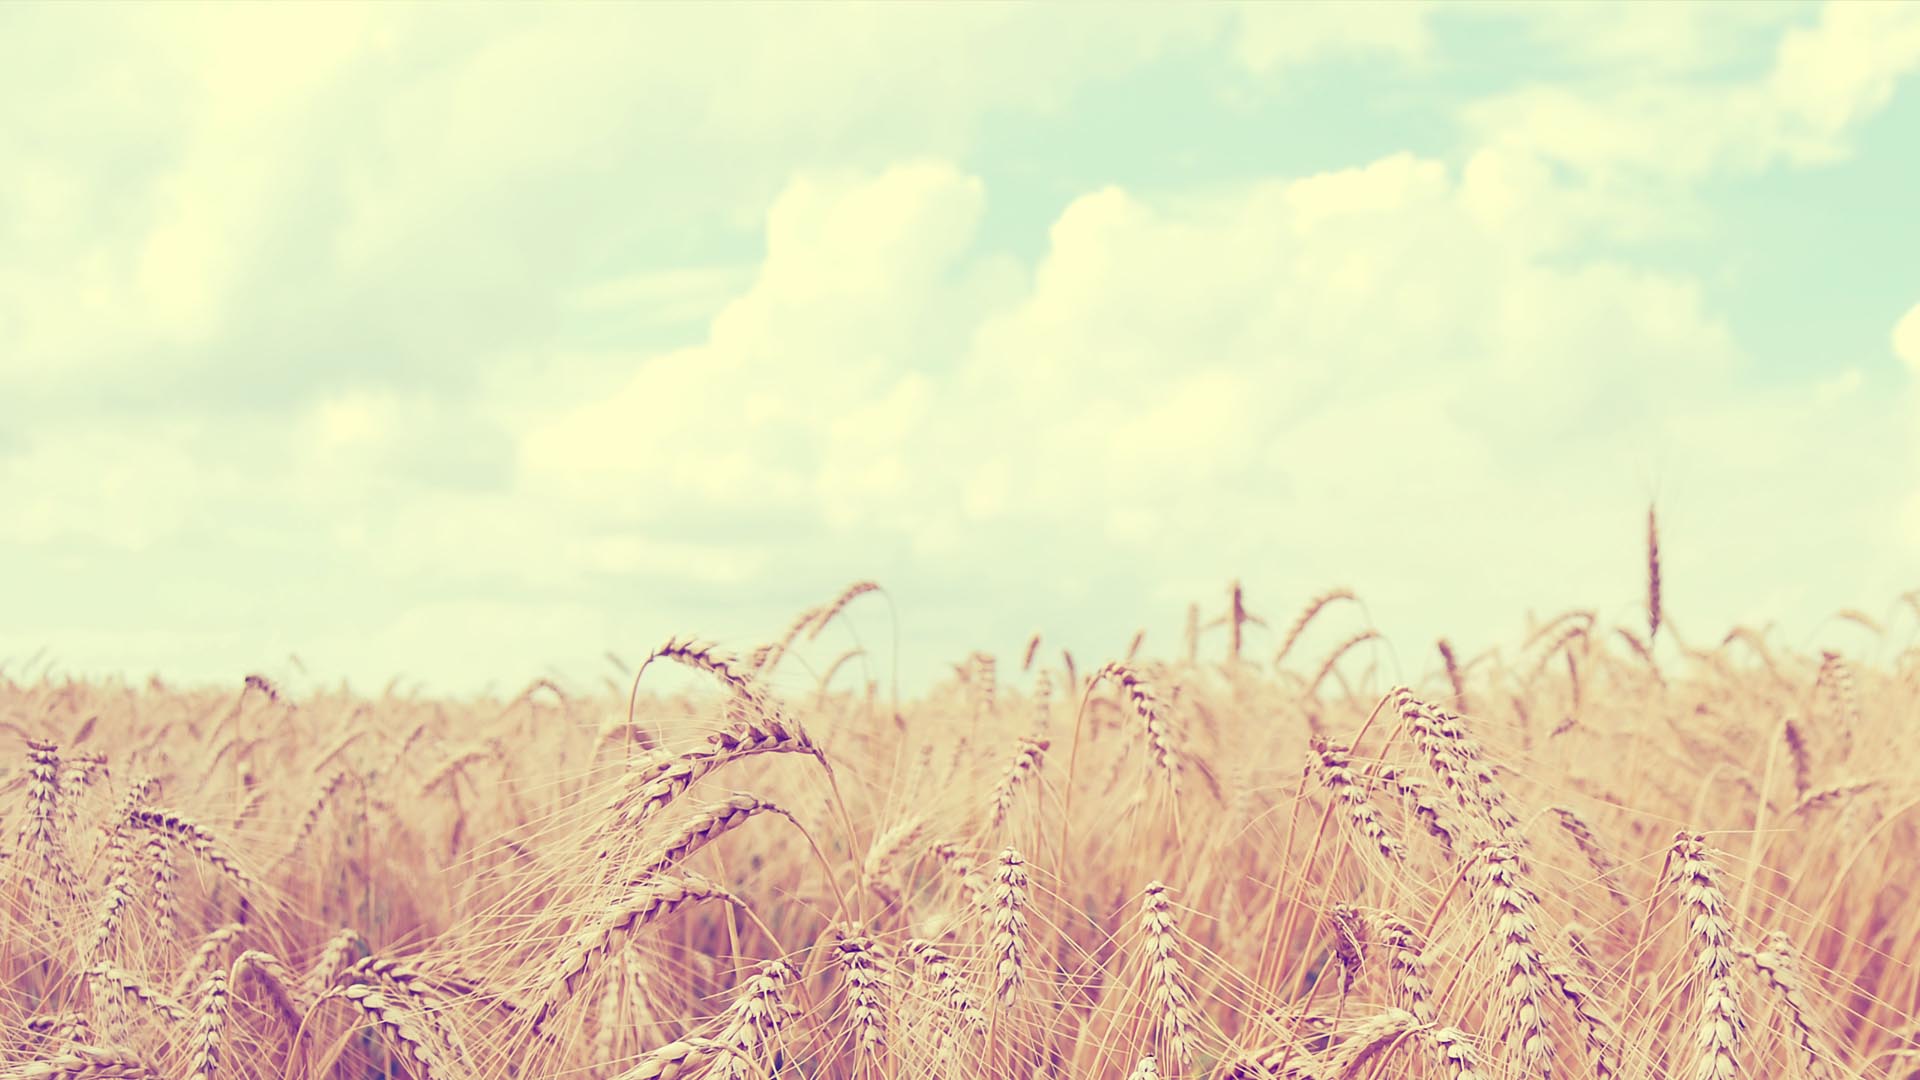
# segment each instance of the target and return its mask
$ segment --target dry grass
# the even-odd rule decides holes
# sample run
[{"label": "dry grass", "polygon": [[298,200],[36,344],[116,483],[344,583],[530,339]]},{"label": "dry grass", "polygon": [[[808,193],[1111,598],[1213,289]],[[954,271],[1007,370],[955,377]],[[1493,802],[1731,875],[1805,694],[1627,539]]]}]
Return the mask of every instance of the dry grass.
[{"label": "dry grass", "polygon": [[[229,692],[0,678],[0,811],[9,843],[0,857],[0,1078],[166,1078],[902,1080],[1208,1080],[1920,1078],[1919,769],[1909,751],[1920,706],[1919,604],[1835,621],[1872,630],[1873,653],[1801,652],[1748,627],[1714,650],[1688,649],[1662,621],[1656,524],[1649,513],[1647,623],[1629,630],[1583,610],[1535,624],[1513,651],[1464,659],[1444,640],[1427,671],[1395,672],[1349,590],[1321,594],[1275,635],[1231,588],[1217,620],[1190,613],[1180,656],[1047,665],[1036,634],[1009,653],[961,656],[950,680],[895,708],[866,667],[883,648],[829,639],[875,626],[863,582],[804,614],[749,658],[676,637],[599,697],[540,682],[507,699],[452,701],[285,690],[255,676]],[[1261,669],[1247,632],[1278,638],[1276,660]]]}]

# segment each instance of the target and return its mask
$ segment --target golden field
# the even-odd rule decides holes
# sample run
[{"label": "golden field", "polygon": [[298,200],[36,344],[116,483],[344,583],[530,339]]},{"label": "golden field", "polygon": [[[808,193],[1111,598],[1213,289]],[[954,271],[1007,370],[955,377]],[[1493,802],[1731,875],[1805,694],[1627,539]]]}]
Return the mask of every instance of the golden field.
[{"label": "golden field", "polygon": [[285,693],[263,677],[223,690],[0,677],[6,860],[0,864],[0,1078],[953,1078],[1815,1078],[1920,1076],[1919,766],[1913,753],[1920,685],[1912,596],[1886,621],[1846,612],[1834,622],[1858,648],[1801,655],[1746,629],[1718,643],[1680,639],[1671,625],[1620,627],[1571,611],[1484,655],[1405,654],[1409,686],[1387,683],[1359,604],[1335,591],[1267,627],[1241,604],[1121,657],[1071,658],[1037,640],[1012,655],[967,657],[926,693],[894,701],[884,597],[863,583],[739,656],[676,639],[593,694],[537,682],[509,700],[422,700],[403,694]]}]

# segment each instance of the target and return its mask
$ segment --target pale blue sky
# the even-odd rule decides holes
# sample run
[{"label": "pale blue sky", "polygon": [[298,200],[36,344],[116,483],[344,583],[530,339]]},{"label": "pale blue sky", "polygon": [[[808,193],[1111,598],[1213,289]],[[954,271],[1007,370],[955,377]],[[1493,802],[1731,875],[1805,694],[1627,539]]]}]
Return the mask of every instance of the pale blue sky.
[{"label": "pale blue sky", "polygon": [[[1121,649],[1139,625],[1173,649],[1190,598],[1214,604],[1233,576],[1275,622],[1325,586],[1354,585],[1411,678],[1446,633],[1470,651],[1518,639],[1527,614],[1578,605],[1637,620],[1644,504],[1662,505],[1672,618],[1693,638],[1772,621],[1784,642],[1872,651],[1832,610],[1890,613],[1920,561],[1920,5],[1289,6],[6,6],[0,27],[0,659],[47,652],[59,669],[231,680],[250,670],[380,682],[400,672],[440,689],[511,688],[548,671],[597,681],[603,648],[631,655],[685,631],[748,648],[852,579],[879,579],[897,598],[910,677],[979,648],[1012,653],[1037,629],[1092,661]],[[886,624],[878,606],[855,619],[874,643]]]}]

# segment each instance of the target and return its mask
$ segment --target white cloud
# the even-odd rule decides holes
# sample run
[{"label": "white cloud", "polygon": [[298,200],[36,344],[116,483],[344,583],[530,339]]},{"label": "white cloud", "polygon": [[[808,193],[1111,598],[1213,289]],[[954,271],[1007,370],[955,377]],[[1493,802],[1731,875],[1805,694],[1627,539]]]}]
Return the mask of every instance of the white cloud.
[{"label": "white cloud", "polygon": [[[1227,14],[1169,8],[1093,25],[1069,12],[987,5],[929,8],[722,9],[691,6],[567,9],[292,4],[237,12],[151,7],[111,21],[77,9],[24,16],[0,44],[0,292],[0,385],[23,389],[53,373],[69,381],[214,365],[237,323],[279,321],[260,336],[289,333],[288,317],[324,319],[327,297],[376,290],[406,315],[407,331],[443,349],[463,348],[459,327],[485,341],[486,316],[510,304],[535,322],[570,298],[605,304],[619,288],[580,279],[608,255],[599,236],[684,245],[689,221],[709,231],[747,208],[756,216],[795,162],[878,162],[916,153],[960,154],[992,111],[1061,108],[1078,87],[1213,36]],[[625,266],[613,279],[647,291],[661,321],[710,316],[699,304],[713,283],[685,277],[637,283]]]},{"label": "white cloud", "polygon": [[532,427],[523,441],[522,463],[530,484],[597,495],[610,483],[643,499],[650,515],[669,515],[686,507],[787,507],[886,498],[911,482],[897,448],[911,437],[916,418],[933,407],[915,369],[941,350],[953,353],[964,347],[964,332],[947,341],[939,331],[990,300],[1003,269],[994,263],[962,262],[983,210],[982,184],[945,165],[911,162],[872,178],[820,177],[799,180],[775,202],[767,217],[768,255],[751,288],[715,316],[707,344],[647,359],[624,389]]},{"label": "white cloud", "polygon": [[[61,73],[49,49],[0,41],[0,401],[64,378],[75,424],[15,404],[0,435],[1,541],[88,579],[126,551],[254,602],[262,580],[309,605],[298,640],[322,667],[509,671],[528,651],[591,656],[616,633],[768,629],[788,596],[877,576],[923,617],[923,656],[971,646],[1003,616],[1070,637],[1239,575],[1270,605],[1340,581],[1358,586],[1409,651],[1431,632],[1491,637],[1526,607],[1636,601],[1636,516],[1656,490],[1670,519],[1675,605],[1716,613],[1765,602],[1861,601],[1911,562],[1879,514],[1913,489],[1911,463],[1886,461],[1910,426],[1862,356],[1772,393],[1743,378],[1744,354],[1686,258],[1636,263],[1633,242],[1685,227],[1692,180],[1837,156],[1920,58],[1910,6],[1797,11],[1738,5],[1441,9],[1265,5],[1144,10],[1094,26],[1067,10],[1013,7],[769,9],[743,20],[736,9],[288,8],[228,19],[193,13],[71,32],[104,35],[85,79]],[[1477,19],[1515,24],[1566,72],[1475,105],[1459,154],[1392,153],[1308,176],[1270,175],[1232,146],[1172,155],[1219,171],[1137,184],[1097,152],[1069,179],[992,159],[1001,120],[1057,115],[1150,67],[1231,97],[1248,72],[1287,84],[1312,62],[1381,63],[1458,98],[1442,48]],[[122,416],[92,397],[150,369],[183,414]],[[89,657],[157,653],[153,634],[103,629],[73,636]],[[255,647],[200,627],[169,637],[167,662]],[[1307,161],[1350,161],[1354,145],[1399,146],[1342,120],[1343,142],[1301,147]],[[1893,352],[1920,372],[1920,307],[1894,327]],[[256,409],[197,400],[226,384],[261,395]],[[47,108],[19,109],[9,86],[57,87]],[[1398,109],[1396,96],[1341,87],[1358,109]],[[220,362],[233,377],[188,384],[179,370]]]},{"label": "white cloud", "polygon": [[1891,331],[1891,347],[1894,355],[1908,366],[1916,376],[1920,376],[1920,303],[1916,303],[1897,322]]},{"label": "white cloud", "polygon": [[[1160,582],[1167,568],[1309,588],[1372,568],[1361,584],[1455,633],[1497,633],[1490,621],[1530,606],[1632,599],[1640,586],[1616,525],[1641,511],[1657,473],[1709,515],[1734,496],[1687,487],[1692,478],[1744,475],[1775,498],[1799,498],[1824,482],[1803,463],[1832,457],[1838,424],[1867,446],[1885,421],[1838,383],[1818,421],[1730,395],[1741,353],[1691,278],[1566,253],[1539,225],[1585,214],[1582,198],[1532,179],[1496,185],[1488,158],[1461,170],[1403,153],[1354,169],[1245,186],[1204,199],[1147,199],[1113,187],[1088,193],[1062,210],[1031,275],[978,274],[981,182],[947,167],[919,163],[866,178],[798,179],[769,216],[770,255],[754,285],[714,321],[708,342],[646,361],[625,390],[533,425],[521,446],[524,483],[588,506],[624,498],[687,520],[779,521],[785,535],[876,550],[904,541],[919,561],[998,567],[1039,603],[1093,574]],[[1704,565],[1699,609],[1726,610],[1730,583]],[[1852,506],[1824,496],[1833,529],[1858,527]],[[850,207],[880,207],[887,229],[864,228]],[[1497,584],[1456,568],[1500,565]],[[914,329],[929,322],[961,329],[921,338]],[[845,573],[866,572],[850,550]]]},{"label": "white cloud", "polygon": [[[29,118],[35,138],[0,139],[0,170],[28,178],[17,203],[0,194],[0,236],[17,220],[26,223],[0,264],[0,323],[10,334],[0,380],[50,372],[95,379],[169,361],[192,365],[230,313],[227,305],[278,215],[301,158],[299,138],[317,95],[370,45],[369,10],[288,5],[222,13],[189,9],[144,9],[103,28],[56,19],[57,30],[84,38],[84,47],[46,51],[78,59],[84,75],[28,83],[32,64],[6,64],[6,47],[0,45],[0,94],[41,104]],[[32,49],[31,37],[14,41],[13,49]]]},{"label": "white cloud", "polygon": [[[1832,2],[1822,7],[1813,26],[1788,28],[1780,38],[1770,70],[1757,76],[1701,75],[1682,62],[1665,77],[1647,78],[1642,64],[1626,64],[1576,80],[1539,84],[1499,93],[1466,108],[1464,117],[1477,142],[1541,157],[1607,180],[1638,176],[1695,180],[1720,171],[1751,172],[1780,161],[1805,165],[1831,161],[1848,153],[1852,129],[1887,103],[1898,80],[1920,65],[1920,7],[1908,4]],[[1668,46],[1654,44],[1654,36],[1637,34],[1596,47],[1630,50],[1633,56],[1657,60]],[[1696,12],[1738,13],[1739,5],[1694,6]],[[1556,18],[1550,11],[1540,18],[1550,25]]]},{"label": "white cloud", "polygon": [[1899,78],[1920,67],[1920,8],[1908,3],[1834,2],[1825,6],[1815,27],[1790,29],[1782,39],[1768,87],[1775,102],[1816,138],[1832,139],[1887,103]]}]

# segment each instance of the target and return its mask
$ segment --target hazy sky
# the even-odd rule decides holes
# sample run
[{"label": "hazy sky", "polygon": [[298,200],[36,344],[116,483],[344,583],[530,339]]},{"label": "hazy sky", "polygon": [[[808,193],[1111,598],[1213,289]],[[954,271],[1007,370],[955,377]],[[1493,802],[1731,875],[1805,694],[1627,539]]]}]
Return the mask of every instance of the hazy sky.
[{"label": "hazy sky", "polygon": [[[208,6],[0,5],[0,655],[18,666],[43,646],[59,670],[222,680],[307,670],[374,688],[398,671],[446,690],[517,686],[549,670],[597,683],[607,648],[632,656],[681,631],[748,648],[851,580],[873,577],[895,594],[909,676],[979,648],[1013,654],[1036,628],[1097,663],[1147,625],[1150,645],[1176,649],[1189,600],[1217,607],[1232,576],[1276,625],[1323,587],[1352,585],[1395,648],[1381,664],[1417,677],[1442,633],[1470,650],[1516,639],[1528,615],[1579,605],[1638,622],[1645,504],[1663,511],[1669,613],[1692,639],[1774,621],[1780,643],[1870,645],[1833,610],[1889,614],[1920,568],[1920,5],[1329,6]],[[1347,610],[1322,629],[1321,653],[1362,619]],[[884,652],[884,605],[853,621]]]}]

